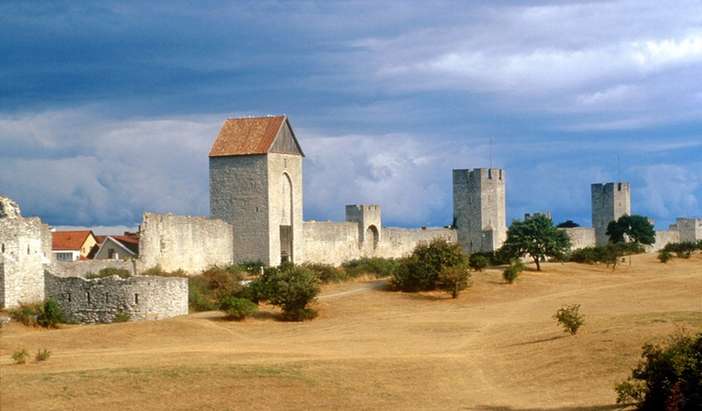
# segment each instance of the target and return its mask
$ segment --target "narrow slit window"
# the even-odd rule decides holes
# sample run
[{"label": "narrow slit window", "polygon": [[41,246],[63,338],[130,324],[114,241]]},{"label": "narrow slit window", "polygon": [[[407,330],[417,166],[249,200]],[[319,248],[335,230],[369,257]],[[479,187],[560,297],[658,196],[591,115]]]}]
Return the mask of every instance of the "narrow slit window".
[{"label": "narrow slit window", "polygon": [[86,292],[86,295],[88,304],[92,303],[91,302],[91,297],[89,292]]},{"label": "narrow slit window", "polygon": [[134,295],[134,300],[135,304],[139,304],[139,295],[140,294],[136,293]]}]

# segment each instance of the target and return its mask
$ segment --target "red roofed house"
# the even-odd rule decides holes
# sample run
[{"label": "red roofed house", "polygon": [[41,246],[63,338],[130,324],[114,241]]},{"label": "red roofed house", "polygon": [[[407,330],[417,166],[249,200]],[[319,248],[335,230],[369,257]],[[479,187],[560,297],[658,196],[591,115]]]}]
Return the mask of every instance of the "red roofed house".
[{"label": "red roofed house", "polygon": [[124,235],[105,236],[93,258],[96,259],[123,259],[138,258],[139,250],[139,236],[135,233],[125,232]]},{"label": "red roofed house", "polygon": [[97,239],[91,230],[75,230],[73,231],[56,231],[52,232],[52,252],[57,261],[75,261],[81,259],[86,259],[97,244]]}]

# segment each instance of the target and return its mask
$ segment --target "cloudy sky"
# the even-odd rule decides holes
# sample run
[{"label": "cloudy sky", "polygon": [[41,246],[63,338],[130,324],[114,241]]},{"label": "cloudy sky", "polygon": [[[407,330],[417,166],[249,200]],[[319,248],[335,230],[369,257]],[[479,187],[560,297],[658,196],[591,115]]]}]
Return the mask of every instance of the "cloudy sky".
[{"label": "cloudy sky", "polygon": [[137,225],[143,211],[208,214],[207,151],[223,120],[231,116],[287,113],[305,151],[305,219],[342,219],[344,203],[381,203],[386,225],[444,225],[451,222],[451,169],[493,166],[506,168],[508,219],[530,211],[551,210],[557,222],[568,218],[590,225],[590,183],[620,179],[632,182],[633,212],[653,217],[662,228],[679,216],[702,215],[702,4],[698,1],[616,1],[332,2],[185,2],[31,2],[2,0],[0,6],[0,192],[20,201],[24,215],[37,215],[53,225]]}]

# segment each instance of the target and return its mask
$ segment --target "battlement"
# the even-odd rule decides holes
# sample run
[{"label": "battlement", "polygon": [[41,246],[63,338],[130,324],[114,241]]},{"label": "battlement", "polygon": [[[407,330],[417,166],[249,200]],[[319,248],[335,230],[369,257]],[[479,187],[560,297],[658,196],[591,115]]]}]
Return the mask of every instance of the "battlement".
[{"label": "battlement", "polygon": [[598,191],[599,192],[609,193],[620,192],[630,192],[630,184],[627,182],[610,182],[608,183],[595,183],[591,185],[592,192]]},{"label": "battlement", "polygon": [[469,181],[493,180],[500,181],[504,181],[504,170],[497,168],[476,168],[472,169],[454,169],[453,171],[454,181],[456,178],[463,179]]}]

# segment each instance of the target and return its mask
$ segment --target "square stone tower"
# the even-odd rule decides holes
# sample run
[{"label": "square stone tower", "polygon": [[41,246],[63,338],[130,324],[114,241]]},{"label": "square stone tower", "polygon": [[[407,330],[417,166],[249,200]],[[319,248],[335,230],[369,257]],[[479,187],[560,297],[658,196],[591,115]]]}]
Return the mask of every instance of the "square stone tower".
[{"label": "square stone tower", "polygon": [[381,209],[379,205],[346,205],[345,209],[346,219],[347,222],[353,222],[358,224],[359,246],[365,255],[371,255],[376,249],[381,239],[382,226],[381,225]]},{"label": "square stone tower", "polygon": [[506,241],[506,215],[505,186],[506,174],[503,169],[480,168],[471,170],[463,169],[453,170],[453,197],[454,225],[457,231],[459,243],[467,253],[479,252],[491,252],[496,250]]},{"label": "square stone tower", "polygon": [[276,266],[285,261],[299,263],[303,261],[303,217],[302,163],[304,155],[286,116],[268,116],[260,117],[226,119],[209,153],[210,209],[211,217],[221,219],[233,225],[233,257],[234,262],[251,261],[260,261],[267,265]]},{"label": "square stone tower", "polygon": [[592,219],[592,224],[595,231],[596,245],[606,245],[609,239],[606,233],[608,224],[622,216],[631,214],[631,206],[630,185],[626,182],[613,182],[604,184],[591,184]]}]

